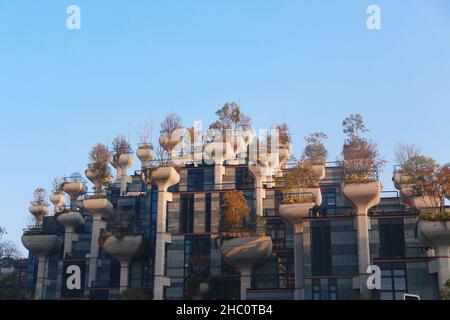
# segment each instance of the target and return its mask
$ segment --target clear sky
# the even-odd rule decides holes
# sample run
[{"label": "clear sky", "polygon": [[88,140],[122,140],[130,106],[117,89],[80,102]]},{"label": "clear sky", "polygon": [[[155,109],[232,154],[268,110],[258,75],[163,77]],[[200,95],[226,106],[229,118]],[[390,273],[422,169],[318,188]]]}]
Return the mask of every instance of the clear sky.
[{"label": "clear sky", "polygon": [[[348,0],[342,1],[310,0],[224,0],[94,1],[90,0],[54,1],[0,0],[0,127],[1,145],[0,224],[8,230],[7,239],[20,243],[20,235],[30,216],[27,209],[34,189],[40,186],[49,189],[54,176],[85,170],[89,148],[97,142],[108,143],[117,133],[126,134],[135,145],[138,141],[136,131],[145,122],[153,123],[155,137],[161,120],[167,112],[178,112],[186,125],[193,125],[194,120],[212,121],[216,110],[227,101],[236,101],[253,120],[254,128],[266,128],[284,121],[291,127],[296,155],[302,151],[304,135],[316,131],[325,131],[330,137],[327,144],[332,161],[339,154],[345,137],[341,129],[342,119],[351,113],[362,113],[371,132],[367,136],[378,142],[380,151],[389,161],[381,178],[387,191],[393,189],[391,181],[395,145],[400,142],[415,142],[428,155],[441,162],[450,162],[450,1],[446,0]],[[366,26],[366,9],[371,3],[381,7],[382,30],[370,32]],[[68,30],[66,9],[71,3],[81,7],[81,30]]]}]

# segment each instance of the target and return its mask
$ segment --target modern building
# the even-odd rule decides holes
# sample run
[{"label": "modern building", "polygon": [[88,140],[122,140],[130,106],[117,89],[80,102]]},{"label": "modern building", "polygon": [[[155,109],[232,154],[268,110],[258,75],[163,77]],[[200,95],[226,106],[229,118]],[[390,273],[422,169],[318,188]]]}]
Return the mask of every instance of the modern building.
[{"label": "modern building", "polygon": [[[214,164],[197,164],[187,161],[182,165],[147,166],[152,163],[150,155],[137,152],[143,163],[142,169],[127,175],[133,164],[131,155],[112,163],[118,171],[116,178],[106,189],[104,198],[88,194],[85,180],[74,176],[66,180],[64,190],[71,200],[67,207],[64,195],[50,199],[55,205],[55,215],[50,215],[46,208],[29,208],[34,215],[43,217],[41,223],[24,233],[23,242],[30,252],[28,270],[29,281],[34,285],[35,299],[116,299],[121,291],[131,287],[141,289],[154,299],[293,299],[322,300],[359,299],[363,296],[402,300],[405,293],[415,294],[424,299],[439,299],[439,288],[448,266],[448,240],[446,257],[435,254],[433,242],[419,241],[417,213],[405,205],[404,190],[399,186],[399,191],[383,191],[379,182],[349,185],[344,184],[342,168],[336,162],[316,167],[320,188],[306,190],[314,199],[313,203],[290,204],[282,202],[286,195],[284,176],[290,169],[288,162],[290,148],[286,147],[274,155],[278,160],[268,164],[249,164],[249,159],[234,152],[232,158],[216,160]],[[252,236],[223,238],[223,196],[233,190],[242,191],[251,210],[249,222],[256,216],[265,222],[262,227],[249,223],[247,228],[256,230]],[[370,291],[367,285],[368,273],[378,267],[381,273],[381,288]]]}]

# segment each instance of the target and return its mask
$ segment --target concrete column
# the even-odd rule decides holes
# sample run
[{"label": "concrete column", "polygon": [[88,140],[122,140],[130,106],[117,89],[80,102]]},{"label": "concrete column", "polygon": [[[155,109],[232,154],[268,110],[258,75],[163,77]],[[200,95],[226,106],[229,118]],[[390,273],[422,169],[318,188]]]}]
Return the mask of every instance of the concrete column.
[{"label": "concrete column", "polygon": [[264,216],[263,209],[263,198],[265,198],[265,191],[263,188],[262,177],[260,176],[261,177],[256,177],[255,181],[256,201],[255,200],[256,215],[261,217]]},{"label": "concrete column", "polygon": [[163,300],[164,296],[164,287],[167,281],[165,274],[165,249],[167,241],[170,238],[166,231],[167,202],[172,201],[172,194],[166,191],[158,191],[158,208],[157,231],[156,237],[155,260],[154,288],[154,300]]},{"label": "concrete column", "polygon": [[295,283],[294,300],[304,300],[305,297],[304,292],[304,259],[303,236],[303,228],[302,224],[295,226],[294,245],[295,249],[294,250],[295,277]]},{"label": "concrete column", "polygon": [[450,264],[449,247],[445,246],[441,247],[437,247],[435,250],[437,261],[438,275],[438,279],[440,288],[444,286],[446,282],[446,281],[450,279]]},{"label": "concrete column", "polygon": [[64,247],[63,258],[67,257],[66,256],[66,254],[71,254],[72,250],[72,246],[74,235],[74,231],[73,227],[66,226],[65,229]]},{"label": "concrete column", "polygon": [[[370,265],[369,227],[369,219],[367,213],[363,214],[358,213],[355,218],[357,235],[358,259],[358,271],[360,276],[364,277],[367,273],[367,269]],[[364,282],[365,281],[361,281],[360,288],[361,292],[365,292],[369,290]]]},{"label": "concrete column", "polygon": [[251,287],[251,269],[249,268],[242,268],[240,272],[241,276],[240,277],[241,282],[240,286],[241,298],[243,301],[247,300],[247,289],[250,289]]},{"label": "concrete column", "polygon": [[120,260],[120,265],[121,269],[120,274],[120,292],[121,292],[127,289],[129,285],[129,261],[125,260],[121,261]]},{"label": "concrete column", "polygon": [[45,257],[39,257],[38,260],[37,279],[36,283],[35,296],[35,300],[42,300],[44,297],[45,277],[47,265],[47,258]]},{"label": "concrete column", "polygon": [[99,246],[99,240],[100,234],[103,224],[100,216],[93,215],[93,221],[91,237],[91,248],[89,256],[89,275],[88,279],[89,287],[91,287],[93,282],[97,281],[96,280],[98,264]]},{"label": "concrete column", "polygon": [[217,163],[216,161],[216,163],[214,166],[214,174],[215,186],[215,190],[220,190],[222,187],[223,179],[223,175],[225,175],[225,169],[222,163]]}]

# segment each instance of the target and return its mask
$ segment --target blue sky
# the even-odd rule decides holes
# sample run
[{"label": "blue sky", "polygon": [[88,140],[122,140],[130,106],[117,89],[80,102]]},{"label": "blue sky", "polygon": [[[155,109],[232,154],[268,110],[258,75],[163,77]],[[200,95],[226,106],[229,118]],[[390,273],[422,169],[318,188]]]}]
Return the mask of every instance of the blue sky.
[{"label": "blue sky", "polygon": [[[7,239],[20,243],[20,235],[29,218],[27,207],[33,191],[38,185],[49,189],[54,176],[85,170],[89,148],[97,142],[109,143],[117,133],[126,134],[135,145],[139,141],[136,132],[144,122],[151,122],[157,134],[159,123],[167,112],[178,112],[186,125],[192,125],[194,120],[212,121],[216,110],[227,101],[237,101],[244,112],[250,115],[256,128],[266,128],[284,121],[291,127],[296,154],[302,151],[304,135],[319,130],[329,134],[327,145],[332,161],[340,152],[344,138],[340,125],[343,118],[351,113],[362,113],[371,132],[367,136],[378,142],[380,151],[390,162],[386,165],[382,178],[386,190],[393,190],[391,178],[395,145],[400,142],[415,142],[427,154],[442,162],[450,161],[449,137],[450,97],[450,2],[446,0],[395,0],[298,1],[268,0],[115,1],[88,0],[52,1],[0,0],[0,135],[2,139],[0,197],[2,201],[0,224],[8,229]],[[366,9],[371,4],[379,5],[382,13],[382,31],[369,31],[366,27]],[[81,7],[81,30],[68,30],[66,9],[71,3]]]}]

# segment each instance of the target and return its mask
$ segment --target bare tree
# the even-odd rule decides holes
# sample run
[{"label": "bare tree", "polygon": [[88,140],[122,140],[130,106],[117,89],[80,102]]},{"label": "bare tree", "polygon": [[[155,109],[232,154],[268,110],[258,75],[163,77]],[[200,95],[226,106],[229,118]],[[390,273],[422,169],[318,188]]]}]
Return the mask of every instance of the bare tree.
[{"label": "bare tree", "polygon": [[54,193],[58,193],[62,192],[63,185],[64,183],[64,179],[62,177],[58,176],[54,178],[52,182],[52,192]]},{"label": "bare tree", "polygon": [[138,130],[138,134],[141,145],[151,145],[151,140],[153,128],[152,127],[150,124],[146,123]]},{"label": "bare tree", "polygon": [[48,204],[47,200],[46,202],[47,196],[47,192],[45,189],[41,188],[38,188],[34,190],[33,195],[34,199],[31,203],[32,205],[37,206],[47,206]]},{"label": "bare tree", "polygon": [[399,144],[396,146],[395,155],[395,159],[398,165],[403,166],[412,158],[414,157],[418,157],[422,155],[421,149],[414,144]]},{"label": "bare tree", "polygon": [[160,134],[163,136],[170,138],[175,130],[182,128],[181,118],[176,114],[174,113],[169,113],[165,118],[161,124]]}]

